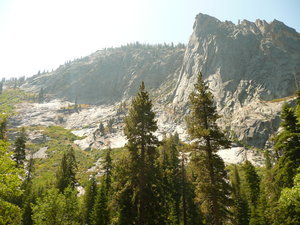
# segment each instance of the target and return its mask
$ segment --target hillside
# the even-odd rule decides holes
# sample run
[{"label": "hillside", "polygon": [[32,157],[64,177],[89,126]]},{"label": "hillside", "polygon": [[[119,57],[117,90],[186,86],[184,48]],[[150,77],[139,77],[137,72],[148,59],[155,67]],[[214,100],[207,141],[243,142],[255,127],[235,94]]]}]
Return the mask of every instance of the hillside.
[{"label": "hillside", "polygon": [[84,58],[68,62],[52,72],[33,76],[22,87],[27,90],[38,92],[42,87],[47,94],[53,98],[63,98],[73,102],[92,104],[100,105],[105,104],[113,105],[119,102],[127,100],[136,93],[138,85],[143,80],[155,101],[159,119],[164,127],[163,132],[171,133],[175,131],[180,131],[185,125],[182,117],[186,112],[189,93],[193,90],[193,85],[198,72],[202,72],[214,95],[219,113],[223,116],[219,122],[223,129],[230,130],[237,139],[253,146],[263,148],[270,136],[275,133],[279,125],[279,114],[283,101],[274,101],[271,105],[268,101],[285,97],[290,100],[300,85],[300,40],[295,30],[276,20],[270,23],[260,20],[254,22],[244,21],[237,25],[228,21],[222,22],[217,19],[207,15],[199,14],[196,19],[188,46],[180,45],[143,45],[138,43],[116,48],[100,50]]},{"label": "hillside", "polygon": [[24,77],[1,82],[0,103],[0,224],[74,224],[78,225],[109,224],[137,224],[144,225],[163,224],[215,224],[299,224],[299,213],[300,119],[300,40],[295,30],[276,20],[269,23],[259,20],[255,22],[243,21],[236,25],[229,21],[222,22],[208,15],[198,13],[188,45],[149,45],[136,43],[116,48],[102,49],[86,57],[67,62],[54,71],[39,73],[28,79]]},{"label": "hillside", "polygon": [[170,46],[172,45],[159,45],[153,46],[136,43],[118,48],[113,48],[101,50],[94,53],[89,56],[66,63],[53,72],[34,76],[28,79],[27,84],[23,86],[26,89],[38,91],[42,86],[46,92],[55,98],[65,98],[70,101],[75,101],[76,97],[79,103],[94,104],[105,104],[118,102],[123,99],[127,99],[135,94],[141,81],[146,82],[149,89],[154,91],[161,90],[170,90],[174,88],[176,81],[176,74],[181,66],[185,49],[185,45]]}]

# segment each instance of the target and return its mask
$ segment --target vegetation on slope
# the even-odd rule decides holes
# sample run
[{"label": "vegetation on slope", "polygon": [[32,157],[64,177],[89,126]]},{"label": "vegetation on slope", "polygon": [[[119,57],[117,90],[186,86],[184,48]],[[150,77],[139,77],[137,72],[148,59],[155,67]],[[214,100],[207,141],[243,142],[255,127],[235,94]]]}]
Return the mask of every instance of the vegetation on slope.
[{"label": "vegetation on slope", "polygon": [[[189,145],[181,143],[177,135],[166,136],[160,143],[154,135],[157,126],[149,94],[142,83],[139,94],[133,99],[125,120],[125,132],[128,142],[125,148],[102,151],[94,150],[84,152],[72,143],[78,138],[70,131],[58,126],[29,128],[27,130],[37,129],[48,138],[40,143],[25,143],[33,153],[42,147],[47,147],[47,158],[28,160],[24,164],[13,162],[15,151],[10,153],[6,137],[5,119],[0,121],[0,186],[0,223],[7,224],[149,224],[200,224],[254,224],[264,225],[300,224],[298,197],[299,193],[298,183],[300,162],[300,91],[296,107],[284,105],[281,116],[281,125],[282,129],[275,139],[276,156],[271,161],[267,156],[265,167],[258,169],[248,161],[238,165],[229,165],[226,169],[222,159],[215,154],[221,145],[226,147],[229,143],[218,127],[215,122],[218,117],[215,111],[212,96],[200,76],[195,91],[191,95],[191,113],[187,120],[189,134],[194,141]],[[98,157],[102,158],[101,167],[90,173],[86,172]],[[83,196],[78,196],[77,185],[84,185],[86,192]]]}]

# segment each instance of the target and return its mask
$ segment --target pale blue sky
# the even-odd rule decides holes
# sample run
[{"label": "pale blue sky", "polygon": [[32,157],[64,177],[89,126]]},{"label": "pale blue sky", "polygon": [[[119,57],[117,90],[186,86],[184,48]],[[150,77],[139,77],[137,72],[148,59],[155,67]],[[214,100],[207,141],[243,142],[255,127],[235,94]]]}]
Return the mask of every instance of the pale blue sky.
[{"label": "pale blue sky", "polygon": [[65,61],[87,55],[105,47],[118,46],[128,43],[138,41],[142,43],[164,43],[177,42],[187,43],[190,35],[196,14],[201,12],[215,17],[222,21],[227,20],[237,23],[238,19],[246,19],[253,22],[258,18],[269,22],[277,19],[300,32],[300,0],[255,0],[249,1],[227,0],[222,1],[196,0],[0,0],[0,77],[19,76],[25,75],[30,76],[40,70],[56,68]]}]

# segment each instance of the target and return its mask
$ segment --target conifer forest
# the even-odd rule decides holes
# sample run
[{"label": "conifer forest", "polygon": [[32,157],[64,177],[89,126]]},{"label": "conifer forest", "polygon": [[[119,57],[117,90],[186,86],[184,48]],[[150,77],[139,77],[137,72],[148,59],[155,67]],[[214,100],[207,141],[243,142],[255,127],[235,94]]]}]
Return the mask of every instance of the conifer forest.
[{"label": "conifer forest", "polygon": [[[4,113],[1,114],[0,133],[0,224],[27,225],[177,225],[295,225],[300,224],[300,91],[298,91],[293,104],[284,103],[280,115],[280,128],[270,143],[273,150],[261,150],[263,163],[259,167],[246,158],[242,163],[225,163],[217,153],[221,149],[229,149],[234,141],[228,130],[221,130],[216,121],[222,116],[217,113],[214,97],[200,72],[188,100],[188,113],[184,118],[189,141],[182,141],[177,133],[166,133],[161,140],[155,135],[159,127],[151,98],[151,90],[147,88],[147,82],[141,82],[138,91],[127,106],[121,106],[118,112],[125,115],[122,120],[124,124],[123,131],[126,138],[126,146],[119,148],[108,148],[100,150],[81,151],[73,142],[75,135],[63,129],[56,127],[45,128],[49,138],[48,159],[39,158],[26,154],[27,149],[35,147],[28,140],[26,133],[30,128],[26,127],[11,131],[12,127]],[[105,127],[101,122],[98,130],[101,134],[114,130],[112,118]],[[87,170],[93,165],[89,158],[101,158],[100,166],[93,170]],[[45,98],[42,88],[39,95],[35,97],[37,104],[43,102]],[[65,108],[75,112],[84,106],[76,102],[74,107]],[[9,137],[11,132],[16,133],[13,143]],[[1,110],[11,111],[9,106],[2,105]],[[50,169],[44,166],[48,163]]]}]

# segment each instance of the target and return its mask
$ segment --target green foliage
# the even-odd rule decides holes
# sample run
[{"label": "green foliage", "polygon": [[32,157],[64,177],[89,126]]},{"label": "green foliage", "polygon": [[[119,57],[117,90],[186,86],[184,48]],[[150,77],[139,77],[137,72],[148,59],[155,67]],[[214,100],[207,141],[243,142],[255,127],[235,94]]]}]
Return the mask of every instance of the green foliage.
[{"label": "green foliage", "polygon": [[97,186],[95,176],[92,176],[89,181],[88,184],[85,189],[85,193],[83,201],[83,220],[85,224],[90,225],[91,223],[90,219],[92,210],[93,209],[97,193]]},{"label": "green foliage", "polygon": [[0,140],[6,140],[6,136],[7,124],[7,120],[6,116],[4,116],[0,114]]},{"label": "green foliage", "polygon": [[109,120],[107,124],[107,128],[109,133],[113,133],[114,130],[113,129],[114,119],[112,118],[110,119]]},{"label": "green foliage", "polygon": [[114,166],[113,175],[114,181],[113,185],[114,189],[113,201],[115,210],[118,214],[114,214],[112,220],[117,221],[117,224],[121,225],[134,224],[137,215],[137,211],[134,205],[132,200],[134,191],[131,187],[131,181],[130,183],[131,175],[131,170],[128,165],[130,164],[130,159],[128,156],[128,149],[125,148],[123,151],[126,152],[122,156],[115,159]]},{"label": "green foliage", "polygon": [[279,158],[272,169],[266,170],[262,180],[260,200],[257,208],[260,219],[260,224],[299,224],[299,213],[296,212],[297,208],[292,205],[288,206],[284,204],[285,194],[285,190],[291,190],[294,184],[293,181],[297,172],[297,170],[300,166],[300,130],[299,124],[300,118],[296,111],[299,109],[300,101],[297,101],[297,104],[295,108],[291,108],[289,105],[285,104],[282,111],[281,118],[282,120],[281,125],[282,129],[275,139],[275,144],[274,148],[279,156]]},{"label": "green foliage", "polygon": [[291,224],[289,225],[296,224],[300,224],[300,173],[298,172],[294,179],[294,186],[290,188],[284,188],[281,193],[279,201],[280,211],[284,216],[284,220],[286,225]]},{"label": "green foliage", "polygon": [[92,211],[91,218],[91,224],[96,225],[108,225],[110,221],[110,218],[108,206],[108,197],[106,188],[107,188],[105,184],[101,184],[101,185],[98,189],[96,198],[94,206]]},{"label": "green foliage", "polygon": [[92,166],[94,161],[93,155],[89,152],[81,150],[81,149],[73,144],[74,139],[75,140],[79,138],[70,132],[72,131],[56,126],[52,126],[48,127],[40,127],[32,128],[28,127],[27,130],[37,129],[46,137],[44,143],[37,144],[28,142],[26,144],[30,150],[31,154],[37,151],[42,147],[46,147],[48,148],[46,152],[47,156],[46,158],[38,159],[34,159],[34,164],[35,173],[34,177],[32,181],[33,185],[33,189],[38,190],[43,187],[49,187],[55,186],[56,182],[56,173],[60,164],[61,164],[61,160],[65,151],[69,150],[71,144],[73,146],[75,157],[77,161],[78,172],[76,177],[80,183],[84,183],[88,180],[88,176],[86,176],[86,170]]},{"label": "green foliage", "polygon": [[106,155],[103,163],[104,177],[105,175],[104,179],[105,185],[106,195],[107,195],[111,194],[109,193],[111,189],[112,175],[112,163],[111,152],[111,148],[109,147],[106,152]]},{"label": "green foliage", "polygon": [[281,120],[282,118],[281,125],[286,131],[295,132],[297,129],[297,118],[295,114],[295,111],[292,107],[291,109],[287,103],[286,102],[283,106],[281,114]]},{"label": "green foliage", "polygon": [[108,225],[110,222],[110,210],[108,205],[111,195],[112,172],[112,165],[111,150],[109,147],[106,152],[106,153],[103,164],[103,169],[104,173],[101,180],[101,186],[98,188],[96,198],[91,214],[91,219],[90,217],[91,224],[96,225]]},{"label": "green foliage", "polygon": [[297,118],[295,114],[295,110],[284,104],[281,116],[282,121],[281,126],[285,129],[276,137],[275,142],[275,149],[279,152],[281,156],[276,165],[274,169],[276,174],[275,182],[279,189],[279,193],[282,188],[287,187],[291,187],[293,184],[293,179],[297,171],[300,166],[300,129],[297,124],[297,121],[300,121],[300,118]]},{"label": "green foliage", "polygon": [[16,199],[22,195],[22,191],[20,188],[22,183],[20,175],[22,175],[22,171],[16,167],[16,163],[11,159],[11,154],[8,150],[8,143],[0,139],[0,224],[20,224],[22,217],[22,213],[20,207],[13,203]]},{"label": "green foliage", "polygon": [[265,101],[267,102],[271,102],[273,103],[287,101],[295,97],[294,95],[286,97],[275,99],[273,99],[269,101]]},{"label": "green foliage", "polygon": [[48,127],[43,129],[45,135],[53,139],[61,141],[70,141],[72,142],[80,138],[72,133],[71,132],[71,131],[64,128],[60,126],[50,126]]},{"label": "green foliage", "polygon": [[27,101],[33,101],[34,97],[35,99],[35,94],[29,93],[26,92],[20,89],[6,89],[0,96],[0,114],[5,114],[8,116],[12,115],[14,112],[15,104]]},{"label": "green foliage", "polygon": [[79,212],[77,199],[77,195],[76,191],[69,187],[64,190],[64,193],[62,193],[57,189],[51,189],[46,192],[43,197],[37,199],[36,205],[33,205],[33,218],[34,224],[41,225],[51,225],[58,224],[75,225],[79,224],[79,217],[78,212]]},{"label": "green foliage", "polygon": [[[279,157],[274,166],[268,154],[266,156],[266,164],[264,168],[255,168],[248,160],[242,166],[229,166],[231,189],[223,161],[216,153],[220,147],[228,147],[229,142],[216,124],[218,117],[212,95],[204,83],[201,74],[190,97],[191,113],[187,120],[188,130],[193,144],[183,146],[177,135],[171,136],[159,142],[154,134],[157,128],[151,101],[143,83],[138,94],[133,100],[125,121],[124,131],[128,141],[126,147],[117,149],[82,151],[72,143],[78,138],[70,131],[58,126],[27,128],[25,129],[37,129],[47,137],[43,143],[26,143],[26,147],[33,153],[42,147],[48,146],[47,159],[32,159],[26,164],[25,173],[22,169],[25,159],[25,134],[24,130],[16,140],[14,154],[8,151],[9,145],[6,140],[6,115],[0,113],[0,224],[22,224],[26,225],[37,224],[118,224],[122,225],[135,224],[171,224],[192,225],[212,224],[259,225],[300,224],[300,192],[299,188],[300,182],[299,170],[300,160],[300,96],[295,108],[284,105],[281,117],[282,121],[281,125],[282,129],[275,139],[275,148]],[[86,192],[82,199],[82,210],[78,206],[78,198],[74,183],[86,183],[89,174],[86,170],[99,158],[103,159],[99,188],[93,176],[85,187]],[[14,102],[23,102],[27,97],[17,96],[23,91],[17,90],[5,90],[0,97],[1,101],[10,95]],[[4,102],[0,107],[0,112],[13,113],[13,104]],[[117,113],[123,114],[128,108],[122,105]],[[192,152],[189,159],[184,152]],[[112,131],[113,121],[109,122]]]},{"label": "green foliage", "polygon": [[20,208],[16,205],[9,202],[5,201],[0,198],[0,224],[6,224],[17,225],[21,224],[22,216],[22,212]]},{"label": "green foliage", "polygon": [[44,91],[43,88],[41,88],[38,95],[38,103],[43,103],[45,99],[44,95]]},{"label": "green foliage", "polygon": [[248,203],[244,195],[244,193],[242,193],[241,180],[238,169],[236,165],[234,165],[234,169],[233,169],[231,177],[232,189],[232,197],[234,201],[233,210],[233,224],[238,225],[248,225],[249,223],[249,211],[248,213],[249,208]]},{"label": "green foliage", "polygon": [[27,191],[26,189],[25,191],[22,204],[23,213],[23,217],[22,219],[23,225],[31,225],[33,224],[32,213],[33,215],[32,206],[35,202],[35,198],[34,194],[28,189],[32,187],[28,187]]},{"label": "green foliage", "polygon": [[211,224],[220,224],[227,220],[229,213],[228,208],[231,204],[230,196],[230,187],[226,180],[227,176],[223,160],[215,153],[221,146],[228,147],[230,143],[219,129],[216,123],[216,121],[219,117],[216,112],[216,108],[213,102],[213,96],[209,91],[202,78],[201,72],[198,77],[198,81],[195,85],[195,90],[190,95],[190,114],[187,118],[187,129],[190,137],[193,142],[193,147],[192,162],[195,169],[196,181],[196,199],[205,215],[207,221]]},{"label": "green foliage", "polygon": [[105,133],[105,129],[103,123],[101,122],[99,126],[99,131],[101,135],[104,135]]},{"label": "green foliage", "polygon": [[68,187],[75,188],[75,186],[76,182],[77,182],[75,177],[77,168],[77,163],[75,157],[74,149],[73,148],[69,148],[63,155],[60,166],[56,175],[57,179],[57,188],[62,192]]},{"label": "green foliage", "polygon": [[260,179],[257,173],[255,168],[251,163],[250,161],[246,160],[244,164],[243,163],[243,168],[245,179],[245,185],[244,189],[246,194],[247,199],[251,206],[256,207],[257,203],[258,203],[260,188]]},{"label": "green foliage", "polygon": [[[213,96],[211,92],[209,92],[208,87],[202,79],[202,74],[200,73],[198,77],[198,81],[195,85],[195,91],[190,94],[189,99],[191,113],[187,118],[187,127],[190,138],[195,141],[198,145],[200,142],[209,140],[210,151],[215,152],[221,147],[228,147],[230,143],[224,135],[219,129],[215,121],[220,117],[217,113],[215,105],[214,106]],[[202,149],[206,148],[202,145]]]},{"label": "green foliage", "polygon": [[179,224],[180,222],[181,208],[180,208],[182,192],[182,180],[180,166],[179,156],[179,152],[177,148],[179,144],[179,140],[178,135],[173,136],[171,134],[170,137],[166,138],[162,141],[162,145],[160,147],[160,152],[161,170],[163,175],[162,179],[163,193],[165,200],[164,199],[165,204],[164,207],[166,211],[168,224]]},{"label": "green foliage", "polygon": [[157,129],[157,125],[154,119],[155,115],[152,109],[152,103],[149,98],[149,94],[145,90],[144,82],[140,87],[139,92],[136,97],[132,100],[132,104],[127,117],[125,119],[125,125],[124,132],[128,141],[127,146],[129,153],[129,174],[128,178],[119,193],[131,193],[131,199],[132,203],[130,208],[136,212],[131,213],[127,211],[123,210],[123,202],[128,203],[128,197],[122,194],[118,195],[126,199],[119,199],[119,203],[120,213],[130,213],[129,215],[120,215],[121,219],[129,216],[136,215],[136,218],[128,219],[138,224],[162,224],[164,220],[163,208],[160,200],[161,194],[160,177],[157,159],[158,157],[157,147],[159,143],[154,133]]},{"label": "green foliage", "polygon": [[18,167],[22,168],[24,165],[24,161],[26,157],[25,151],[26,149],[26,135],[24,127],[23,129],[22,127],[19,137],[16,138],[15,142],[15,146],[13,158],[17,165],[17,167]]}]

